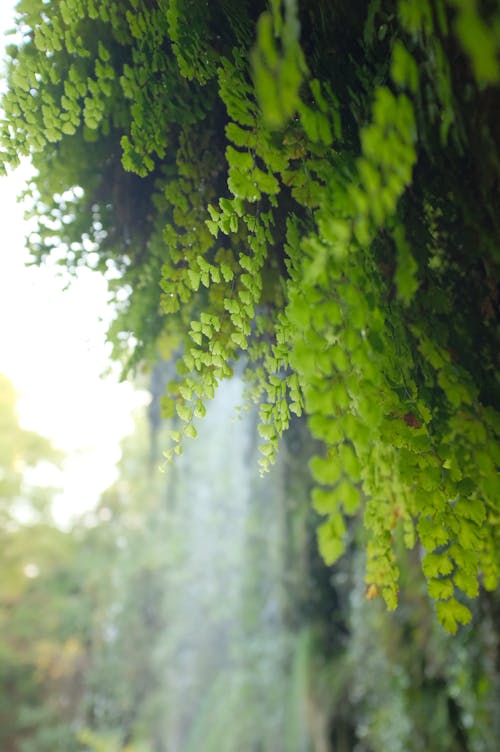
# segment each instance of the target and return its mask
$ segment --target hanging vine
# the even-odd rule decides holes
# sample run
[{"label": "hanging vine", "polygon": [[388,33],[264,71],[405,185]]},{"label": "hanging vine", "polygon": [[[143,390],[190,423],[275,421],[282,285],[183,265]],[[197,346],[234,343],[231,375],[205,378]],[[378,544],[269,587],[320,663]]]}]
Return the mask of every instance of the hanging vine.
[{"label": "hanging vine", "polygon": [[[451,632],[471,618],[466,599],[497,586],[499,561],[498,263],[500,229],[497,211],[500,165],[495,112],[499,102],[499,14],[473,3],[415,0],[337,4],[285,2],[198,5],[188,0],[107,2],[20,0],[17,23],[24,39],[9,47],[8,90],[2,100],[1,148],[3,169],[29,154],[37,173],[27,191],[38,227],[27,242],[38,263],[57,247],[70,271],[83,262],[116,273],[112,286],[122,297],[111,332],[117,356],[126,352],[130,367],[153,355],[162,340],[178,353],[177,374],[162,402],[165,417],[179,416],[166,457],[179,453],[220,382],[245,351],[249,397],[260,403],[261,469],[272,463],[292,415],[304,415],[320,449],[309,463],[316,484],[311,501],[324,520],[317,533],[324,561],[332,565],[344,551],[350,517],[362,517],[368,533],[366,577],[372,597],[380,593],[390,609],[398,604],[398,546],[421,546],[423,570],[441,622]],[[137,344],[130,353],[128,332]]]}]

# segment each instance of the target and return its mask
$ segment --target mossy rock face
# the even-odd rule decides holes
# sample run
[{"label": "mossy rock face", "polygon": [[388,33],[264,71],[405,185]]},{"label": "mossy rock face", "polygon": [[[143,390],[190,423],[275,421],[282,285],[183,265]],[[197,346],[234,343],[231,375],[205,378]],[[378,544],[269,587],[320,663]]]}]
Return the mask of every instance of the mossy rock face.
[{"label": "mossy rock face", "polygon": [[345,551],[346,518],[362,518],[369,532],[366,583],[393,608],[398,604],[398,545],[425,546],[424,572],[444,626],[452,632],[471,617],[462,597],[475,597],[479,583],[495,589],[499,570],[498,266],[500,229],[497,208],[500,169],[497,117],[499,106],[498,9],[459,1],[335,4],[290,2],[285,4],[214,3],[68,0],[48,5],[39,0],[22,0],[18,6],[24,43],[11,46],[1,143],[4,168],[29,154],[38,173],[28,189],[38,227],[28,241],[37,262],[58,247],[69,270],[86,263],[109,274],[118,312],[109,332],[116,352],[132,368],[164,346],[178,359],[178,372],[163,401],[165,415],[179,417],[167,458],[182,452],[182,439],[196,436],[193,421],[245,351],[250,397],[260,403],[261,467],[268,469],[293,415],[307,414],[310,431],[321,447],[309,466],[317,485],[312,502],[325,519],[318,532],[320,552],[331,564]]}]

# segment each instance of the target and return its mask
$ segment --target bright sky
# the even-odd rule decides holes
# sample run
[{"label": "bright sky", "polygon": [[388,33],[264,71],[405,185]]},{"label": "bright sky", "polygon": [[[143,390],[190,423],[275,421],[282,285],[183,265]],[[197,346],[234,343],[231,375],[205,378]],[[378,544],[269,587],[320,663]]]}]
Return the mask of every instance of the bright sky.
[{"label": "bright sky", "polygon": [[[0,369],[13,383],[20,396],[19,411],[22,425],[50,438],[56,446],[68,453],[64,473],[50,480],[63,490],[53,507],[56,519],[65,524],[73,515],[93,507],[101,492],[115,479],[120,439],[132,430],[132,411],[145,400],[144,393],[136,392],[130,384],[118,382],[117,374],[101,376],[109,366],[109,350],[105,343],[105,321],[109,319],[106,284],[97,274],[84,270],[67,291],[63,291],[64,280],[57,277],[55,267],[28,268],[24,265],[28,257],[24,247],[25,228],[22,207],[15,201],[29,173],[29,165],[24,165],[13,175],[0,179],[0,205],[3,211],[0,232]],[[0,33],[12,25],[14,1],[0,0]]]}]

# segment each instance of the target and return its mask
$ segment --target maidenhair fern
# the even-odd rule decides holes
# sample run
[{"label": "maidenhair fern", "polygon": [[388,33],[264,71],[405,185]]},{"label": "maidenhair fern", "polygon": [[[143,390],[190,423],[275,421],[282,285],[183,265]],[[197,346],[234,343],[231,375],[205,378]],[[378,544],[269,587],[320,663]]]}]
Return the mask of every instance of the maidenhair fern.
[{"label": "maidenhair fern", "polygon": [[29,244],[38,261],[62,242],[69,269],[86,262],[90,249],[99,256],[98,269],[120,271],[113,284],[128,291],[112,330],[118,353],[129,330],[138,342],[130,364],[150,355],[163,339],[177,355],[177,374],[163,400],[164,417],[176,418],[167,457],[180,453],[220,382],[245,352],[249,397],[260,403],[261,469],[269,467],[293,415],[305,414],[318,448],[309,465],[316,483],[311,502],[323,519],[317,534],[324,561],[332,565],[344,551],[352,518],[363,518],[368,535],[366,576],[371,598],[380,593],[390,609],[398,604],[398,548],[420,546],[423,569],[442,624],[452,633],[471,616],[465,600],[477,596],[479,584],[495,589],[499,572],[499,525],[498,302],[499,224],[493,196],[500,177],[495,113],[499,103],[499,16],[497,10],[455,0],[401,0],[397,3],[302,3],[295,0],[233,4],[222,0],[206,5],[187,0],[65,1],[20,0],[18,9],[23,42],[9,47],[9,89],[3,98],[2,166],[29,154],[38,173],[29,190],[38,227]]}]

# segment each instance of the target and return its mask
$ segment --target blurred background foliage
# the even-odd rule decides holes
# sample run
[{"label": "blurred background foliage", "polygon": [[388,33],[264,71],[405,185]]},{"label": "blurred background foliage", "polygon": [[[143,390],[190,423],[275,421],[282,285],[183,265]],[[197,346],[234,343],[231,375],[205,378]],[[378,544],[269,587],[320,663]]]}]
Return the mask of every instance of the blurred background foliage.
[{"label": "blurred background foliage", "polygon": [[[2,585],[0,595],[0,748],[6,752],[114,752],[261,751],[266,752],[391,752],[428,749],[437,752],[494,752],[500,731],[496,704],[500,688],[499,603],[497,595],[482,594],[475,603],[475,623],[452,637],[444,633],[429,602],[417,555],[403,558],[404,595],[398,611],[389,614],[379,600],[370,600],[363,583],[363,532],[352,526],[348,556],[330,568],[320,559],[315,540],[316,517],[308,502],[311,480],[303,460],[315,451],[303,419],[293,422],[277,464],[264,479],[258,476],[254,410],[240,411],[244,386],[237,376],[223,385],[198,427],[199,435],[176,464],[159,470],[159,457],[151,454],[152,415],[138,414],[135,432],[124,441],[118,481],[103,494],[97,507],[63,531],[37,503],[31,517],[10,516],[2,531]],[[7,414],[13,434],[22,433],[15,421],[14,390],[2,379],[2,421]],[[32,489],[24,485],[9,499],[1,499],[5,516],[14,503],[31,506]],[[31,435],[29,449],[37,442],[41,453],[29,456],[30,463],[46,457],[47,443]],[[20,475],[28,453],[21,447],[17,457]],[[9,461],[2,460],[1,475],[8,473]]]}]

